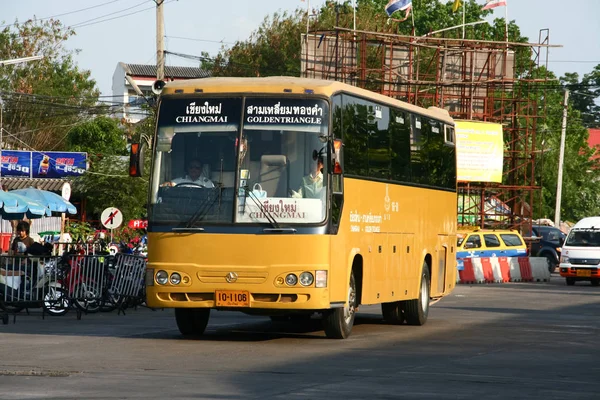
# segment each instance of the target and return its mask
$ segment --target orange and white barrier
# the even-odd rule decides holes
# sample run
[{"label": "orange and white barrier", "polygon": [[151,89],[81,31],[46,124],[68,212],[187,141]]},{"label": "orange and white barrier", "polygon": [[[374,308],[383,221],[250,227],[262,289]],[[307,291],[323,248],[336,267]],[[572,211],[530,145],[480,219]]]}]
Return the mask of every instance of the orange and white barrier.
[{"label": "orange and white barrier", "polygon": [[466,284],[479,283],[531,282],[546,282],[550,280],[550,273],[548,269],[546,258],[534,257],[474,257],[463,260],[464,268],[458,271],[457,282]]}]

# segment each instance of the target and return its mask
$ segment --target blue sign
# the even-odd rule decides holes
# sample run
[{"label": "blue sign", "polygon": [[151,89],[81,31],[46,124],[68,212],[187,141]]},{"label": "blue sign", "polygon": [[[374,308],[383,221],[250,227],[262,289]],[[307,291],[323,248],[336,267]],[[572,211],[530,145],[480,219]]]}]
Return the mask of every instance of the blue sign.
[{"label": "blue sign", "polygon": [[81,176],[86,171],[87,161],[87,153],[63,152],[37,152],[10,150],[1,150],[1,176],[6,177],[51,178],[61,178],[69,176]]},{"label": "blue sign", "polygon": [[31,177],[31,152],[25,151],[17,151],[1,150],[1,176],[6,177]]},{"label": "blue sign", "polygon": [[32,152],[31,160],[32,178],[61,178],[69,176],[80,176],[84,174],[86,170],[86,163],[87,153],[63,152]]}]

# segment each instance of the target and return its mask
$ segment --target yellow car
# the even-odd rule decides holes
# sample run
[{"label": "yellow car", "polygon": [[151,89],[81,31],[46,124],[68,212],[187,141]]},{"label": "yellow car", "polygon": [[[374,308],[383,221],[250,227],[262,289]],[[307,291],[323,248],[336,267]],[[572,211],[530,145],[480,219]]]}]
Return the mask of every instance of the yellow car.
[{"label": "yellow car", "polygon": [[463,269],[463,264],[462,259],[466,258],[481,257],[524,257],[528,256],[528,252],[526,244],[522,237],[517,231],[511,230],[496,230],[481,229],[470,232],[459,233],[457,243],[457,257],[459,270]]}]

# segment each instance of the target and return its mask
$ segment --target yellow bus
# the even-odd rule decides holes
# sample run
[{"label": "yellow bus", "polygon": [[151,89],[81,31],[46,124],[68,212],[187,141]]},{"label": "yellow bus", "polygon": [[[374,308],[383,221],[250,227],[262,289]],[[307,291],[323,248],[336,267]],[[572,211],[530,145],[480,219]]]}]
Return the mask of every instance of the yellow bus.
[{"label": "yellow bus", "polygon": [[[430,301],[450,293],[456,282],[456,230],[457,212],[454,122],[446,111],[432,107],[426,109],[339,82],[289,77],[259,78],[207,78],[154,84],[160,91],[149,190],[148,230],[147,305],[158,308],[174,308],[177,326],[183,335],[199,335],[205,332],[211,309],[240,311],[248,314],[269,316],[276,320],[301,320],[321,315],[326,337],[345,338],[350,335],[358,305],[381,304],[383,317],[388,323],[422,325],[427,321]],[[130,175],[140,175],[139,153],[132,153]]]}]

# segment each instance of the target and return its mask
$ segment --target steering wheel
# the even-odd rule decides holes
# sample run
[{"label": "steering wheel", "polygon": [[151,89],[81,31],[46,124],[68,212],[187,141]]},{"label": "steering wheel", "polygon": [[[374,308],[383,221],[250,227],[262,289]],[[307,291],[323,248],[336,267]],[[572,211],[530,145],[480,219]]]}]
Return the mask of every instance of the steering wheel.
[{"label": "steering wheel", "polygon": [[189,186],[201,188],[206,188],[204,185],[196,183],[190,182],[183,182],[176,184],[173,187],[185,186]]}]

